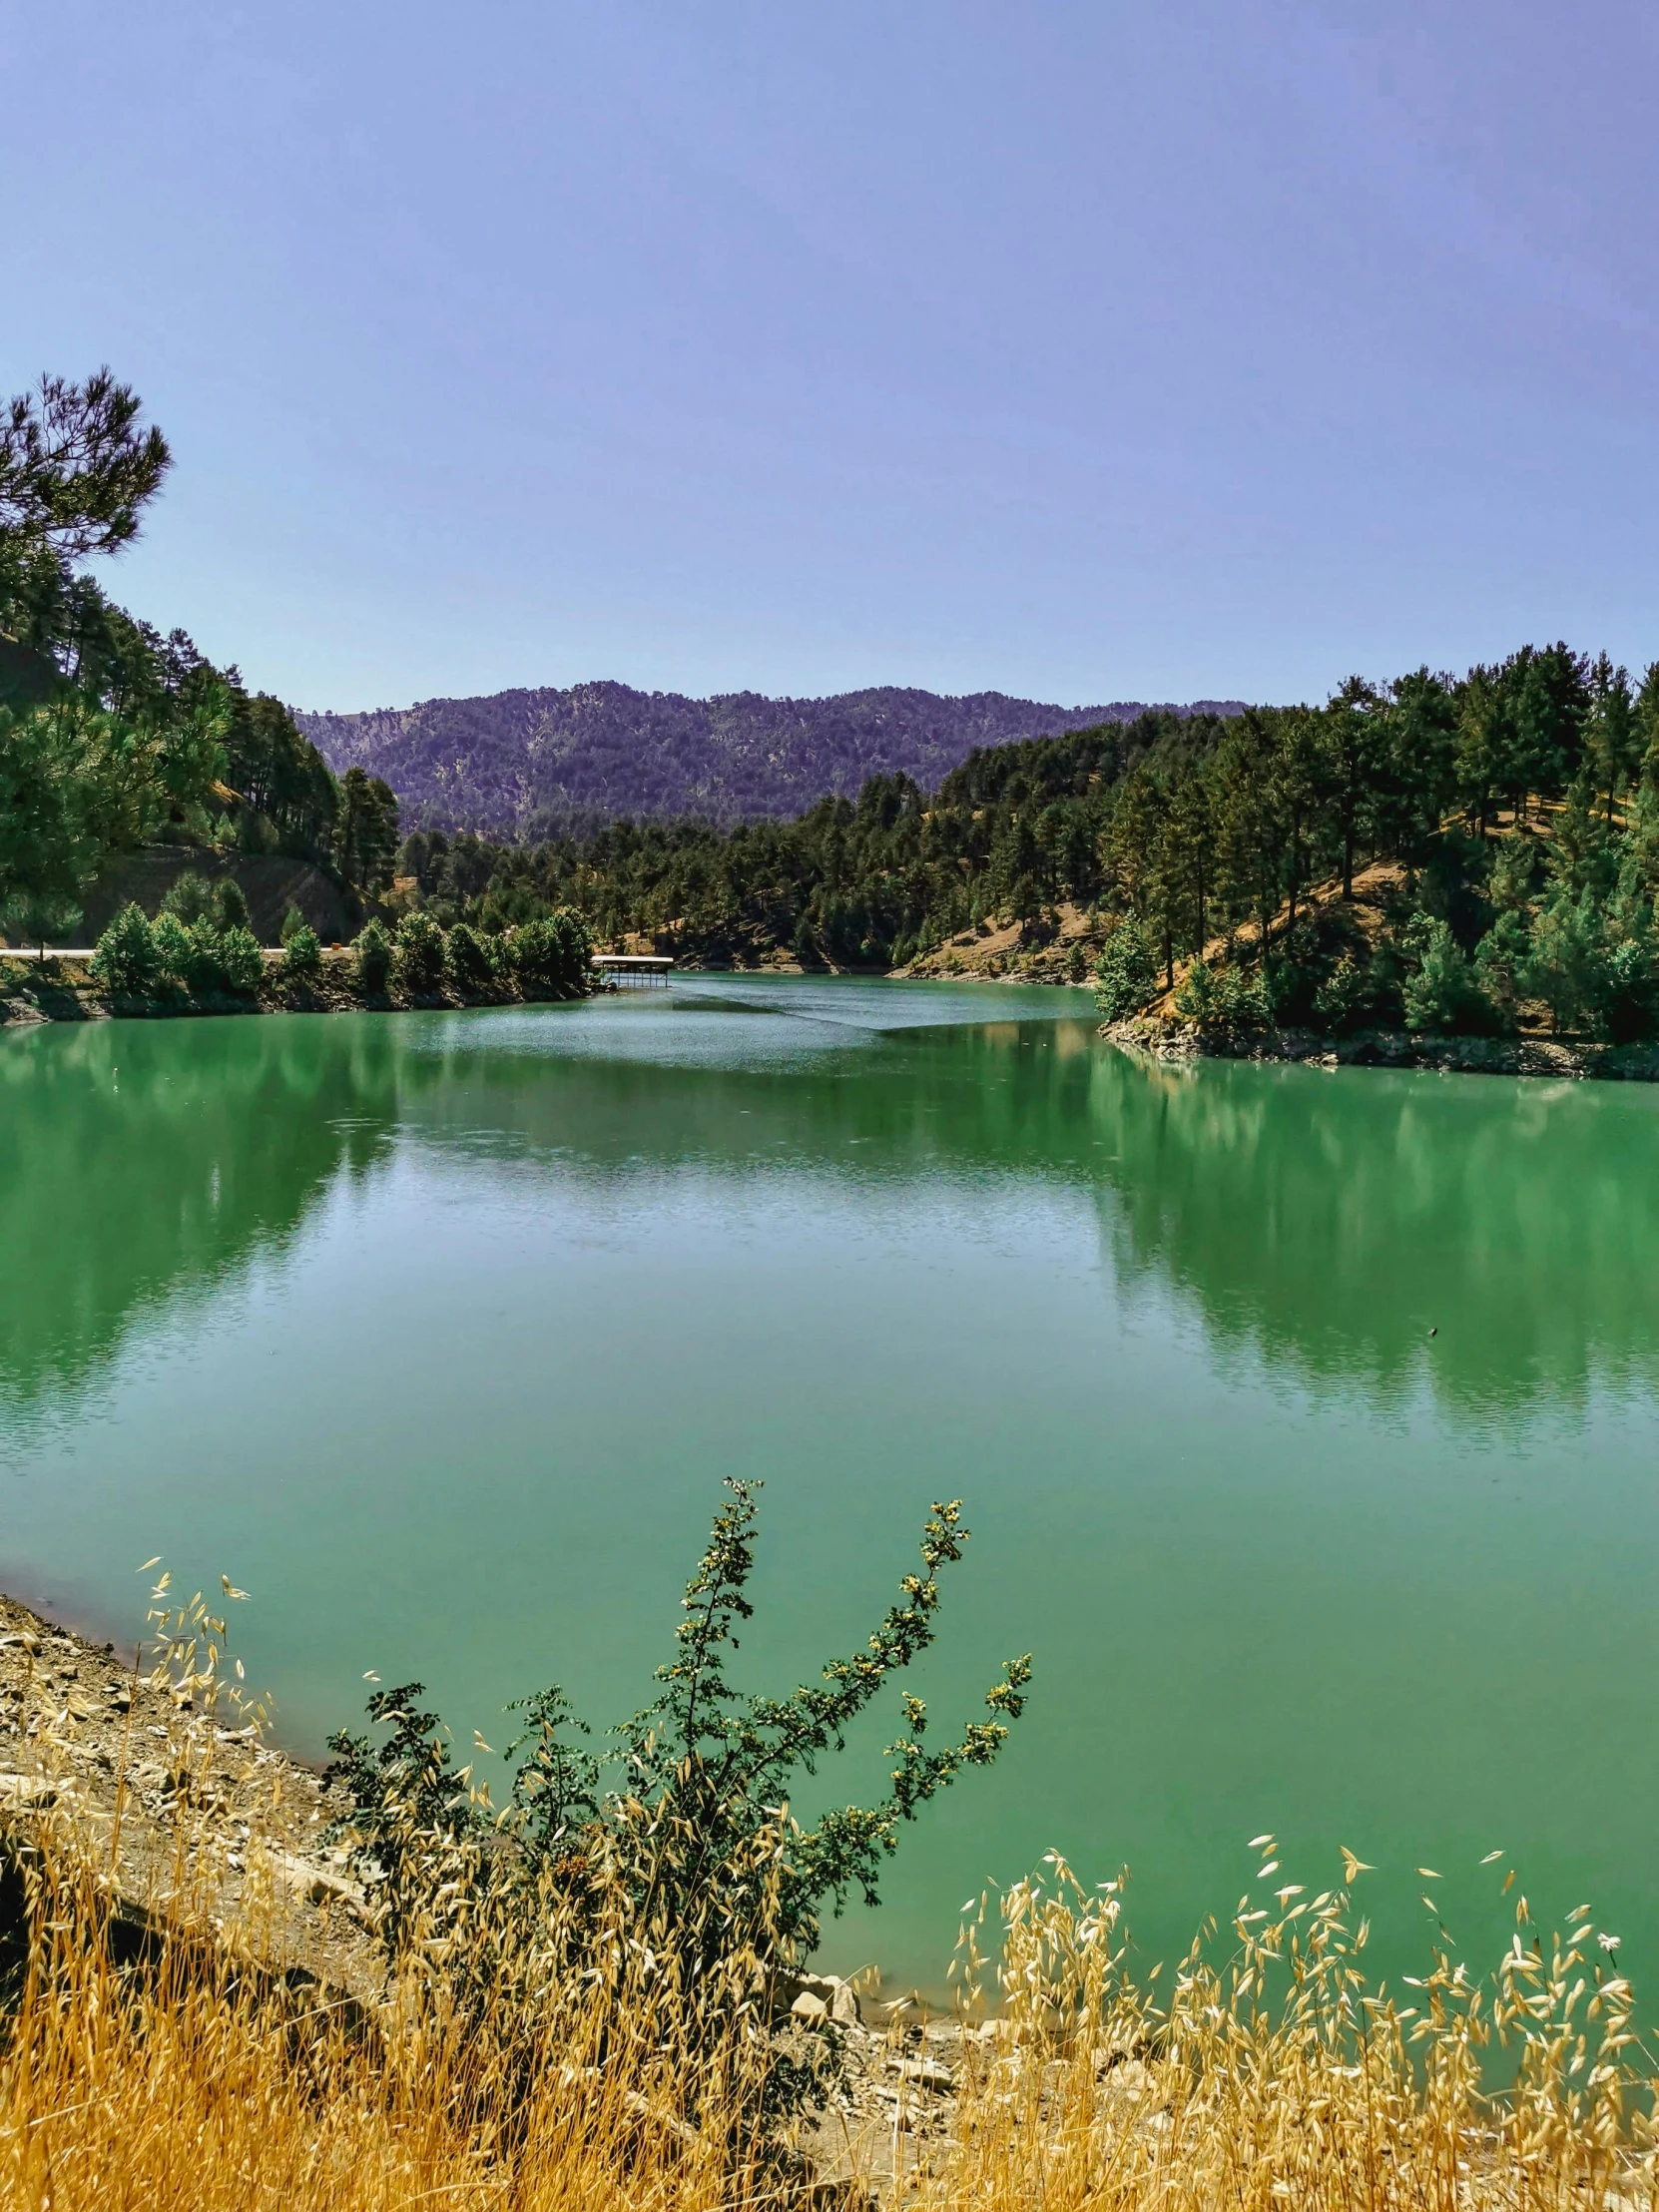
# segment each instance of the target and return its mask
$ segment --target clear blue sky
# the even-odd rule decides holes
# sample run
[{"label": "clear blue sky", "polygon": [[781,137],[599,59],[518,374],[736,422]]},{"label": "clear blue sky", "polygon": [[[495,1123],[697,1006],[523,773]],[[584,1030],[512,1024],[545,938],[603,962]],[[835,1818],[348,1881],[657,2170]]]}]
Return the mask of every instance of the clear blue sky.
[{"label": "clear blue sky", "polygon": [[300,706],[345,708],[609,675],[655,688],[818,693],[881,681],[1053,699],[1322,696],[1347,673],[1456,664],[1556,634],[1638,664],[1659,655],[1659,15],[1651,6],[1495,0],[1021,1],[682,0],[143,4],[8,0],[0,8],[1,389],[108,361],[139,388],[176,447],[177,471],[141,546],[103,573],[117,597]]}]

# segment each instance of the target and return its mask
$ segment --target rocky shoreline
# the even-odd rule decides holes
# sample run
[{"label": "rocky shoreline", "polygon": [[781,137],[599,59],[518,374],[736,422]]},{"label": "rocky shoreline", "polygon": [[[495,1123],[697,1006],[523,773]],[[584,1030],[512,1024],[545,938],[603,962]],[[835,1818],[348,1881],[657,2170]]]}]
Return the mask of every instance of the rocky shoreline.
[{"label": "rocky shoreline", "polygon": [[189,1899],[193,1918],[221,1922],[256,1911],[265,1939],[286,1969],[363,2001],[380,1980],[365,1903],[339,1852],[324,1849],[320,1836],[337,1810],[316,1771],[266,1744],[231,1706],[204,1712],[157,1680],[152,1660],[138,1651],[98,1645],[0,1595],[0,1842],[26,1842],[31,1824],[48,1820],[104,1869],[118,1917],[134,1930],[154,1927]]},{"label": "rocky shoreline", "polygon": [[1659,1043],[1616,1045],[1529,1035],[1501,1038],[1421,1034],[1374,1029],[1341,1038],[1302,1029],[1235,1031],[1203,1028],[1166,1014],[1142,1014],[1103,1025],[1100,1034],[1118,1047],[1169,1063],[1215,1058],[1306,1064],[1330,1069],[1351,1066],[1572,1080],[1659,1081]]}]

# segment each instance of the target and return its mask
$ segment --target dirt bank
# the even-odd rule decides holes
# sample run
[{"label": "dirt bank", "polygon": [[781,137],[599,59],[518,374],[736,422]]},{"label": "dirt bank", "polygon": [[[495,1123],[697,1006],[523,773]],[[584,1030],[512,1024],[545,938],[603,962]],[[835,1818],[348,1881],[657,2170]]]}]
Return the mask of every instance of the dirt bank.
[{"label": "dirt bank", "polygon": [[1067,902],[1056,909],[1050,921],[1039,925],[981,923],[958,932],[942,945],[894,972],[904,978],[1086,984],[1091,978],[1105,938],[1100,915],[1094,911]]},{"label": "dirt bank", "polygon": [[232,1707],[202,1712],[153,1680],[154,1654],[98,1646],[0,1595],[0,1820],[19,1841],[42,1819],[65,1826],[109,1880],[133,1924],[150,1924],[190,1896],[194,1918],[257,1917],[263,1938],[283,1963],[363,1999],[381,1982],[359,1889],[319,1839],[337,1810],[317,1772],[267,1745]]}]

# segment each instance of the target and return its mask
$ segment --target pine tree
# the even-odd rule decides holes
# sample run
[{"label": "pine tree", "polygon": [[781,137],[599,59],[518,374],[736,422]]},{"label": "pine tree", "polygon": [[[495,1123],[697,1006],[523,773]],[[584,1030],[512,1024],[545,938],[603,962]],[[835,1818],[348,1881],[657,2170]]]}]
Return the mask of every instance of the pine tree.
[{"label": "pine tree", "polygon": [[1583,742],[1588,765],[1604,798],[1607,829],[1613,829],[1615,803],[1640,773],[1640,733],[1627,670],[1614,667],[1605,651],[1598,656],[1589,677],[1590,701],[1583,728]]}]

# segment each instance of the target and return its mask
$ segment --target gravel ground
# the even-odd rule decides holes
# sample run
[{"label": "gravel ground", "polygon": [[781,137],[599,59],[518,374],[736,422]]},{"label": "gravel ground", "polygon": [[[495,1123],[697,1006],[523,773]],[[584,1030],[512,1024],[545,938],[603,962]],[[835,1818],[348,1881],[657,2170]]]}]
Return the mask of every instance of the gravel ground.
[{"label": "gravel ground", "polygon": [[240,1915],[275,1956],[358,1997],[370,1997],[380,1984],[376,1953],[363,1922],[360,1893],[319,1838],[334,1810],[316,1772],[259,1742],[254,1732],[182,1704],[107,1647],[98,1647],[0,1595],[0,1817],[25,1840],[31,1822],[66,1822],[132,1913],[163,1914],[186,1897],[219,1922]]}]

